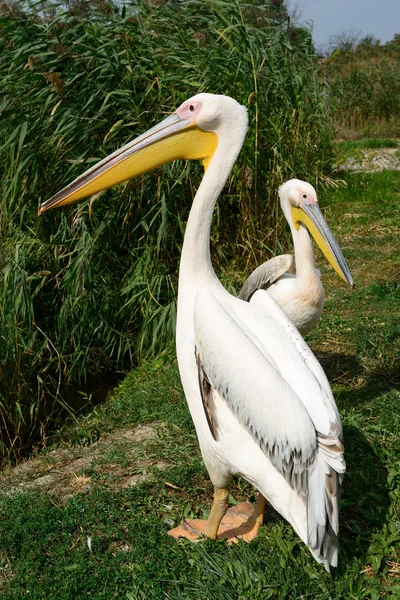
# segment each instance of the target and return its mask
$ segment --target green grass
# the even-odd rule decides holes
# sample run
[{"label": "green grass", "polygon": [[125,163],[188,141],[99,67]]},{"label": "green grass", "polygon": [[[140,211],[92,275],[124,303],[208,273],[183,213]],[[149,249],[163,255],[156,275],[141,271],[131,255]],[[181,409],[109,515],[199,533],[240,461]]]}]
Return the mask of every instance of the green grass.
[{"label": "green grass", "polygon": [[[342,499],[339,568],[330,576],[318,565],[291,529],[274,511],[267,507],[266,523],[256,541],[232,547],[220,542],[178,543],[165,534],[182,516],[205,518],[211,505],[212,489],[199,452],[196,436],[182,393],[175,359],[168,354],[131,372],[103,405],[97,407],[77,424],[65,423],[46,451],[38,452],[32,461],[4,473],[0,481],[0,592],[1,598],[63,599],[103,598],[188,600],[286,598],[378,600],[382,598],[398,598],[400,559],[400,390],[400,290],[398,280],[400,265],[397,243],[400,227],[399,174],[386,172],[371,175],[357,174],[347,176],[348,186],[319,194],[325,214],[349,262],[356,284],[356,291],[346,289],[318,253],[317,258],[326,290],[326,308],[320,324],[307,339],[321,361],[332,384],[343,420],[347,463]],[[140,424],[153,427],[154,437],[143,443],[128,442],[124,433]],[[254,490],[241,479],[234,479],[231,502],[254,497]],[[136,487],[126,487],[126,481],[133,476],[140,477]],[[55,479],[47,486],[45,476]]]},{"label": "green grass", "polygon": [[397,140],[393,139],[382,139],[368,138],[364,138],[360,140],[344,140],[335,142],[335,147],[337,150],[346,154],[355,150],[366,149],[396,148],[397,148],[399,144]]},{"label": "green grass", "polygon": [[[343,140],[335,142],[334,146],[337,158],[336,162],[339,166],[348,159],[355,159],[361,162],[365,160],[366,156],[375,154],[367,151],[371,150],[374,151],[384,150],[390,148],[398,148],[399,144],[398,140],[394,139],[386,139],[364,138],[360,140]],[[400,153],[397,149],[394,154],[398,158]]]},{"label": "green grass", "polygon": [[[0,509],[2,524],[0,543],[4,579],[1,591],[6,598],[22,598],[28,589],[32,598],[84,598],[89,594],[94,598],[169,598],[243,598],[276,597],[342,598],[346,597],[367,598],[391,587],[388,576],[388,561],[395,558],[391,498],[395,501],[396,479],[400,473],[392,468],[392,483],[388,483],[388,465],[391,457],[384,454],[379,439],[385,429],[384,424],[377,435],[374,419],[365,419],[360,413],[345,419],[348,469],[343,496],[341,566],[331,578],[314,561],[288,525],[269,509],[267,523],[260,536],[251,546],[227,547],[223,543],[179,544],[165,535],[169,527],[182,517],[206,516],[211,498],[211,488],[198,451],[196,439],[181,391],[175,364],[131,374],[105,408],[98,409],[87,423],[81,441],[114,426],[131,427],[139,421],[156,420],[157,439],[142,449],[145,455],[170,460],[170,467],[161,473],[154,469],[154,480],[131,489],[121,489],[118,473],[132,473],[133,468],[120,448],[96,460],[82,471],[70,476],[90,478],[90,490],[64,498],[67,490],[50,493],[28,492],[2,498]],[[238,480],[231,493],[237,501],[251,493],[250,487]],[[378,573],[359,574],[373,564]],[[374,434],[374,447],[367,438]],[[91,537],[92,553],[86,544]],[[51,455],[41,459],[49,462]]]}]

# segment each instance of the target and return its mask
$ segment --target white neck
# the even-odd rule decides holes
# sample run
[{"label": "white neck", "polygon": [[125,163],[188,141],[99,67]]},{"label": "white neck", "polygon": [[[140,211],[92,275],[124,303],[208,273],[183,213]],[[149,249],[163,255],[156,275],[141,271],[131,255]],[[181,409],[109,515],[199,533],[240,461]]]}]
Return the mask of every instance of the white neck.
[{"label": "white neck", "polygon": [[218,134],[219,141],[214,155],[210,162],[194,199],[187,224],[181,258],[179,281],[180,289],[186,279],[202,284],[206,280],[217,279],[212,266],[210,256],[210,234],[213,211],[217,199],[227,179],[243,143],[245,129],[232,140],[232,135],[224,136],[222,131]]},{"label": "white neck", "polygon": [[305,225],[301,223],[298,231],[289,219],[288,220],[291,230],[293,240],[296,269],[296,277],[300,279],[303,277],[317,276],[315,265],[313,248],[311,238]]}]

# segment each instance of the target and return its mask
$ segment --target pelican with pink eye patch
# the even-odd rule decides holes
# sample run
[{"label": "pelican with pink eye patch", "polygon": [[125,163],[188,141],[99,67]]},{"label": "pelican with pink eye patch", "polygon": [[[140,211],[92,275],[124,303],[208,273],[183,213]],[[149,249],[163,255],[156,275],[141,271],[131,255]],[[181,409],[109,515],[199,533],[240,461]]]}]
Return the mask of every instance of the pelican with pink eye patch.
[{"label": "pelican with pink eye patch", "polygon": [[[327,381],[318,362],[278,303],[267,293],[254,295],[263,305],[244,301],[232,295],[223,287],[213,268],[210,255],[210,233],[215,203],[226,183],[243,144],[248,125],[247,110],[230,97],[201,93],[191,98],[172,114],[92,167],[41,206],[41,211],[73,202],[178,159],[202,161],[205,172],[192,204],[185,231],[180,261],[176,325],[177,358],[183,387],[199,441],[202,456],[214,487],[214,500],[208,520],[184,520],[180,526],[170,531],[170,535],[197,538],[203,533],[211,538],[252,541],[263,522],[264,507],[267,499],[293,527],[318,562],[328,570],[337,564],[337,544],[340,491],[345,466],[340,417]],[[239,474],[259,491],[256,507],[247,502],[229,508],[229,489],[233,474]],[[300,234],[304,233],[301,213],[309,212],[316,204],[304,202],[302,211],[298,194],[292,197],[291,218],[294,226],[299,222]],[[155,495],[155,503],[163,499]]]},{"label": "pelican with pink eye patch", "polygon": [[345,259],[319,207],[315,189],[308,182],[292,179],[283,184],[279,189],[280,204],[290,227],[294,246],[296,274],[288,272],[294,260],[290,254],[273,257],[255,269],[245,282],[238,296],[244,300],[252,302],[256,292],[260,301],[260,295],[267,293],[274,298],[286,313],[302,335],[309,333],[319,322],[323,310],[325,295],[320,272],[315,266],[313,250],[309,232],[325,256],[340,277],[352,287],[354,286],[351,274]]},{"label": "pelican with pink eye patch", "polygon": [[303,192],[302,194],[300,191],[301,197],[299,201],[299,206],[303,208],[303,205],[316,205],[318,202],[316,196]]}]

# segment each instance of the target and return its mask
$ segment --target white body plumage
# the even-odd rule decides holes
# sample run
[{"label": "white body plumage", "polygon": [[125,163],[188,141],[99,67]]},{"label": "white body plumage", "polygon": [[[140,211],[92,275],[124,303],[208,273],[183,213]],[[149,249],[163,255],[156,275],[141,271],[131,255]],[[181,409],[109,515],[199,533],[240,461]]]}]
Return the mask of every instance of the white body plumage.
[{"label": "white body plumage", "polygon": [[[207,101],[220,102],[224,110],[221,125],[215,117],[211,120],[218,137],[218,145],[194,200],[187,226],[181,260],[178,301],[177,346],[178,360],[183,386],[199,440],[202,455],[213,484],[219,488],[228,487],[232,474],[239,473],[255,486],[292,525],[318,561],[326,565],[337,565],[337,546],[339,491],[342,474],[345,469],[340,420],[330,388],[322,369],[293,325],[273,299],[261,291],[255,293],[250,304],[231,296],[218,281],[212,268],[209,253],[209,239],[212,211],[216,200],[240,149],[246,128],[246,115],[243,108],[231,99],[200,94],[192,99],[202,101],[204,109]],[[211,385],[211,410],[215,424],[217,439],[212,435],[199,388],[199,361]],[[196,123],[207,130],[208,124],[201,111]]]}]

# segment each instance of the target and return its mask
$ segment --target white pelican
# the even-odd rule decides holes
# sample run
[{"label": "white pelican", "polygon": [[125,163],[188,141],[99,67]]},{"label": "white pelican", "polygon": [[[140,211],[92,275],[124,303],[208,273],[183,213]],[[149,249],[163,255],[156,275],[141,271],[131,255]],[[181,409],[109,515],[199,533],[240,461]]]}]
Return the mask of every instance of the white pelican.
[{"label": "white pelican", "polygon": [[292,265],[292,256],[288,254],[275,257],[259,266],[247,279],[239,294],[240,298],[249,302],[257,289],[267,290],[283,309],[303,336],[317,325],[322,313],[325,296],[319,270],[315,268],[313,249],[308,229],[327,259],[341,278],[354,288],[353,282],[349,269],[341,251],[319,208],[315,189],[308,183],[295,178],[284,183],[278,190],[281,206],[290,227],[293,239],[296,269],[296,275],[286,273]]},{"label": "white pelican", "polygon": [[206,535],[215,539],[228,506],[229,487],[233,473],[240,474],[260,492],[256,510],[248,524],[254,535],[262,523],[264,497],[287,519],[318,561],[327,568],[337,565],[337,543],[340,488],[345,465],[343,451],[341,422],[330,387],[321,367],[296,329],[272,297],[261,292],[254,293],[252,305],[230,295],[216,277],[210,260],[209,239],[213,208],[241,148],[247,128],[247,111],[230,97],[198,94],[184,103],[168,118],[94,166],[42,205],[40,211],[75,201],[176,159],[195,159],[203,161],[205,173],[192,205],[186,229],[180,265],[178,302],[177,351],[181,379],[197,433],[203,458],[214,487],[214,502],[205,529]]}]

